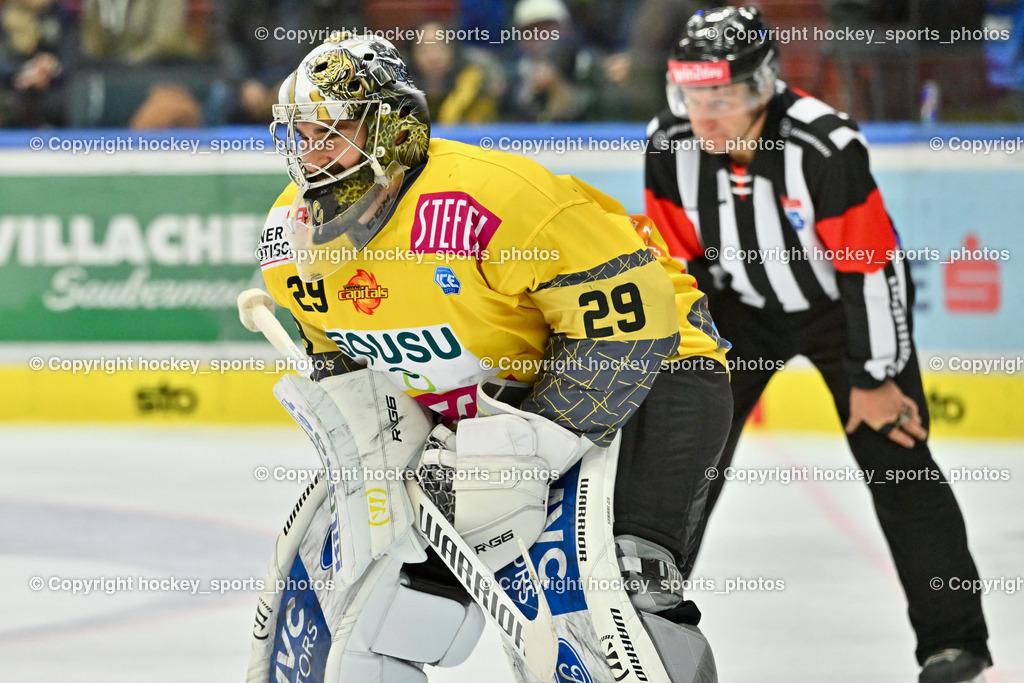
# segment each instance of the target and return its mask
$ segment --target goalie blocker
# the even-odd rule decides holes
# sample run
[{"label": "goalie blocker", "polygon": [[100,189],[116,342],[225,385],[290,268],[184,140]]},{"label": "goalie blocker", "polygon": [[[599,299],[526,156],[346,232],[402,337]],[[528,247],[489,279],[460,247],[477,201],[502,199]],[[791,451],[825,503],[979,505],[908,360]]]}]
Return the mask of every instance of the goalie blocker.
[{"label": "goalie blocker", "polygon": [[[257,609],[247,681],[424,683],[423,665],[454,666],[463,662],[474,648],[484,625],[483,613],[428,544],[414,522],[424,509],[414,510],[402,480],[363,481],[350,473],[413,466],[432,427],[421,406],[376,373],[364,370],[315,382],[295,376],[282,378],[274,393],[309,437],[329,474],[303,490],[279,537]],[[521,683],[560,683],[564,681],[662,681],[666,683],[709,683],[717,679],[709,645],[696,627],[675,624],[652,614],[636,610],[623,586],[621,568],[606,511],[611,511],[618,438],[609,449],[591,448],[549,491],[546,526],[529,553],[544,585],[545,601],[539,599],[522,557],[490,576],[529,621],[550,608],[558,641],[556,673],[551,679],[538,679],[520,653],[506,640],[506,651],[516,680]]]}]

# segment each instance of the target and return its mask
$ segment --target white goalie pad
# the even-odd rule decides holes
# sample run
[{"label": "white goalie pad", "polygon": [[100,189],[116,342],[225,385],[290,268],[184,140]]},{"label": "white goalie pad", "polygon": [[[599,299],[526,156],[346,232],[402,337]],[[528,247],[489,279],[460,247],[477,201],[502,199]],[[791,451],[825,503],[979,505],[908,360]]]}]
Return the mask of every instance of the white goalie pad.
[{"label": "white goalie pad", "polygon": [[318,478],[303,491],[285,523],[268,566],[263,589],[257,604],[247,682],[253,683],[277,680],[290,681],[303,674],[322,674],[330,646],[330,637],[320,600],[334,587],[329,575],[333,562],[329,554],[331,547],[329,543],[331,520],[326,482]]},{"label": "white goalie pad", "polygon": [[268,571],[268,588],[261,597],[248,678],[249,683],[290,681],[425,683],[423,664],[453,665],[464,659],[474,647],[482,626],[481,610],[455,596],[415,590],[403,568],[425,560],[428,543],[502,632],[515,678],[521,683],[563,683],[567,681],[657,681],[661,683],[714,683],[716,679],[708,645],[699,632],[635,610],[623,585],[611,526],[618,437],[609,449],[591,448],[549,491],[546,528],[529,552],[529,561],[521,558],[493,575],[407,474],[432,426],[417,403],[371,371],[360,371],[316,382],[289,375],[275,386],[275,394],[311,440],[325,469],[325,479],[308,488],[286,524]]},{"label": "white goalie pad", "polygon": [[[536,566],[553,619],[558,640],[558,657],[555,676],[549,680],[538,679],[527,670],[518,654],[505,648],[517,683],[555,683],[600,682],[713,683],[718,680],[710,648],[697,627],[677,625],[659,617],[637,611],[625,589],[615,547],[612,512],[619,437],[608,449],[593,448],[550,489],[547,526],[529,553]],[[525,579],[521,559],[496,573],[498,582],[527,614],[537,603],[537,595],[529,581]]]},{"label": "white goalie pad", "polygon": [[310,439],[324,467],[332,518],[331,537],[334,579],[344,586],[351,585],[362,575],[370,561],[388,553],[404,561],[422,562],[422,549],[411,539],[412,513],[404,485],[408,467],[419,454],[432,425],[421,406],[377,373],[369,370],[360,370],[314,382],[295,375],[284,376],[274,387],[274,394]]},{"label": "white goalie pad", "polygon": [[325,480],[319,479],[304,490],[279,537],[258,603],[247,683],[347,683],[354,680],[369,683],[425,683],[422,665],[455,666],[468,658],[483,628],[483,617],[478,607],[470,602],[415,589],[403,570],[409,566],[388,554],[370,562],[363,575],[350,585],[341,586],[333,580],[333,561],[330,541],[332,517]]}]

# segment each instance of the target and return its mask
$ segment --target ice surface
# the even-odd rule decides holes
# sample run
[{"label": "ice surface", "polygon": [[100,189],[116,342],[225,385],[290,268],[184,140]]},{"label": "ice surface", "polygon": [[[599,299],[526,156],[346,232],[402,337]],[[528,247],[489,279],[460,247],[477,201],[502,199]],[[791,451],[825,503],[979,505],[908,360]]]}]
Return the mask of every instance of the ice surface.
[{"label": "ice surface", "polygon": [[[256,592],[242,589],[220,594],[112,589],[111,594],[75,595],[48,587],[56,579],[115,577],[199,580],[201,591],[209,591],[212,579],[262,579],[274,539],[303,485],[296,481],[258,481],[253,472],[258,466],[316,467],[315,455],[297,428],[0,427],[0,615],[0,658],[4,681],[160,682],[244,680]],[[863,484],[852,482],[806,482],[751,484],[735,481],[727,485],[693,578],[716,582],[717,591],[691,591],[705,615],[702,627],[714,647],[722,682],[913,682],[917,671],[905,603]],[[958,467],[1008,469],[1010,482],[960,482],[953,487],[966,515],[971,546],[983,578],[1024,576],[1024,443],[936,440],[932,448],[943,470]],[[852,467],[842,436],[757,434],[744,438],[735,463],[740,468]],[[1024,594],[1001,591],[984,596],[996,667],[987,673],[989,683],[1024,682]],[[497,637],[490,628],[469,662],[454,670],[427,669],[432,681],[509,681]],[[783,580],[785,590],[721,592],[726,580]],[[33,576],[45,580],[42,591],[29,588]]]}]

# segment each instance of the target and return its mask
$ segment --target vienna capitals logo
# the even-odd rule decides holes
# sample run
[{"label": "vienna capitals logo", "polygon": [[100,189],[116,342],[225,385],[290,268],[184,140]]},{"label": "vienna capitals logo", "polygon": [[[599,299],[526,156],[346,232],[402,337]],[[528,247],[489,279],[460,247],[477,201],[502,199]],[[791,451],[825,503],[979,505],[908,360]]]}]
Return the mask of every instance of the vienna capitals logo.
[{"label": "vienna capitals logo", "polygon": [[339,300],[352,302],[357,311],[365,314],[372,315],[375,309],[381,304],[381,300],[388,297],[388,288],[379,286],[373,274],[359,268],[356,273],[338,293]]}]

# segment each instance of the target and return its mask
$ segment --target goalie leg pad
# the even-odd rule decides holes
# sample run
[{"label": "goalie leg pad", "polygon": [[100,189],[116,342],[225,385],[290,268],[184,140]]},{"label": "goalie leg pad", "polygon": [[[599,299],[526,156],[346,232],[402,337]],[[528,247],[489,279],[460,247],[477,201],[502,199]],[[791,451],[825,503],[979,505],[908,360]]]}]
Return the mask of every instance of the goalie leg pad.
[{"label": "goalie leg pad", "polygon": [[463,662],[473,650],[483,630],[484,619],[480,609],[465,596],[465,600],[417,590],[398,562],[389,557],[377,562],[367,576],[366,583],[358,590],[365,595],[355,597],[349,604],[355,613],[349,614],[348,608],[337,618],[340,624],[354,623],[346,638],[343,633],[336,634],[327,665],[328,672],[336,672],[336,681],[380,681],[384,683],[420,683],[427,680],[420,668],[423,664],[455,666]]},{"label": "goalie leg pad", "polygon": [[303,491],[290,514],[278,539],[268,567],[263,591],[259,598],[253,630],[253,639],[247,677],[248,683],[295,682],[312,678],[321,680],[330,647],[329,614],[324,610],[335,584],[331,583],[329,548],[331,517],[326,481],[319,477]]},{"label": "goalie leg pad", "polygon": [[467,658],[483,630],[483,615],[467,594],[463,600],[415,589],[406,573],[395,571],[401,567],[394,562],[378,579],[370,594],[355,617],[356,623],[346,644],[346,651],[366,651],[393,658],[442,666],[456,666]]},{"label": "goalie leg pad", "polygon": [[710,645],[697,626],[677,624],[653,614],[639,611],[644,628],[652,640],[671,683],[718,683],[717,671]]},{"label": "goalie leg pad", "polygon": [[[682,598],[671,589],[680,575],[670,568],[671,555],[658,545],[636,537],[615,538],[607,511],[612,510],[618,446],[618,438],[606,449],[592,449],[552,487],[547,528],[529,552],[542,578],[551,580],[543,589],[552,609],[559,645],[557,670],[563,680],[624,681],[647,681],[653,683],[717,683],[717,674],[710,646],[697,628],[676,623],[636,607],[637,602],[651,609],[672,609]],[[529,606],[534,600],[529,591],[516,591],[516,566],[498,571],[499,581],[520,605]],[[659,590],[640,595],[628,589],[630,574],[641,580],[646,574],[657,580]],[[542,683],[531,677],[517,654],[505,648],[518,683]]]},{"label": "goalie leg pad", "polygon": [[331,512],[326,482],[319,478],[303,492],[278,540],[259,602],[253,632],[253,644],[247,680],[251,683],[320,680],[330,683],[357,681],[389,683],[425,683],[422,665],[457,666],[470,655],[483,629],[483,614],[464,592],[434,586],[428,579],[409,579],[421,573],[422,564],[407,564],[389,554],[369,564],[364,574],[354,583],[345,585],[333,580],[330,539]]}]

